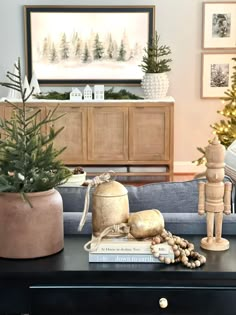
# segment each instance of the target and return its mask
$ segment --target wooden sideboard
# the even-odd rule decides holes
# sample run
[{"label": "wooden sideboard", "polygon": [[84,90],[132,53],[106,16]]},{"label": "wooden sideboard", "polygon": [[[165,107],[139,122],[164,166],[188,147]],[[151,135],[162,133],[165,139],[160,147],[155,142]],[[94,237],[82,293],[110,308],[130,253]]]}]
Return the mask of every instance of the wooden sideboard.
[{"label": "wooden sideboard", "polygon": [[[173,180],[173,132],[174,110],[174,100],[170,97],[159,101],[147,101],[139,100],[91,102],[50,102],[40,101],[28,102],[28,106],[40,108],[42,116],[59,104],[56,115],[67,113],[53,124],[58,128],[64,125],[64,129],[54,142],[57,148],[66,146],[68,148],[62,153],[61,157],[66,165],[97,166],[119,166],[127,167],[127,171],[120,172],[118,175],[123,176],[134,176],[138,177],[143,176],[151,177],[160,176],[165,176],[167,180]],[[4,117],[9,118],[11,114],[12,107],[3,102],[0,105],[0,115]]]}]

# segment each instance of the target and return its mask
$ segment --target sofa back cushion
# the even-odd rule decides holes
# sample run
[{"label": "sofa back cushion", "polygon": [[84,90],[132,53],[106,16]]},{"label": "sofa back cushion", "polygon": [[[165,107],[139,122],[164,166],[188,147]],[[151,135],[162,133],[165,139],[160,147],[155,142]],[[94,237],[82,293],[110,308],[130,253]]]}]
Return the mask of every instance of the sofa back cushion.
[{"label": "sofa back cushion", "polygon": [[[204,179],[196,179],[191,181],[179,182],[165,182],[148,184],[141,186],[124,185],[128,191],[130,211],[131,212],[155,208],[164,213],[197,213],[198,205],[198,182]],[[82,186],[80,187],[59,187],[58,189],[62,196],[64,208],[64,212],[82,212],[84,207],[84,203],[87,187]],[[92,198],[93,188],[90,194],[90,207],[89,211],[91,212],[92,204]]]}]

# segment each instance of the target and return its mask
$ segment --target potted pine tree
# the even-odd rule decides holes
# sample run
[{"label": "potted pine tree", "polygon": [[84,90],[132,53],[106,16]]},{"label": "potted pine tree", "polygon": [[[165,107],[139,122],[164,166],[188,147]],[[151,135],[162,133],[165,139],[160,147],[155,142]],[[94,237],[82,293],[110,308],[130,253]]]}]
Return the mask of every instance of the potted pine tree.
[{"label": "potted pine tree", "polygon": [[[56,130],[49,125],[61,117],[55,117],[55,110],[48,112],[44,118],[40,118],[40,109],[36,110],[29,107],[27,101],[33,92],[33,90],[27,95],[22,83],[20,60],[17,61],[15,73],[8,72],[7,75],[9,82],[0,82],[1,85],[20,92],[21,96],[21,102],[15,104],[6,100],[6,102],[12,106],[13,113],[10,119],[0,119],[0,131],[1,135],[0,142],[0,257],[9,258],[33,258],[47,256],[58,252],[63,249],[64,243],[63,216],[63,208],[61,195],[55,188],[56,186],[64,183],[71,175],[70,170],[64,166],[62,162],[58,159],[59,154],[66,148],[57,151],[53,145],[53,141],[63,128]],[[47,133],[44,131],[46,127],[50,130]]]},{"label": "potted pine tree", "polygon": [[166,96],[169,86],[169,80],[167,74],[171,69],[169,65],[172,59],[165,57],[171,54],[171,50],[169,46],[163,45],[159,46],[160,35],[159,37],[156,31],[155,34],[150,42],[144,50],[145,53],[142,59],[141,67],[144,73],[144,76],[141,85],[144,91],[144,98],[149,99],[158,99]]}]

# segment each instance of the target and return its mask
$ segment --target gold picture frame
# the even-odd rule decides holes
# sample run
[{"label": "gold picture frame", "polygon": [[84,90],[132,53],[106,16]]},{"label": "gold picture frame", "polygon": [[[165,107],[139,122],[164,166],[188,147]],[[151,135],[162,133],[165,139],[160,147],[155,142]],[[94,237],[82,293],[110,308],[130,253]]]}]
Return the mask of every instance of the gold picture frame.
[{"label": "gold picture frame", "polygon": [[231,53],[202,53],[202,75],[201,98],[220,98],[224,96],[224,92],[231,87],[232,83],[232,78],[234,62],[231,58],[235,58],[235,54]]},{"label": "gold picture frame", "polygon": [[204,2],[203,5],[203,36],[202,45],[203,49],[236,49],[236,2]]}]

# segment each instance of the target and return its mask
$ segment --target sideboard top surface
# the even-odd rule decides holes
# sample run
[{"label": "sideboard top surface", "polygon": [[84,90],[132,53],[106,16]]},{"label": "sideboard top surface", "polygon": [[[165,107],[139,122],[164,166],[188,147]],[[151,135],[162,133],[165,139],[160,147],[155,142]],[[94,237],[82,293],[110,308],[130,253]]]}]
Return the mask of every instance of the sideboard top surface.
[{"label": "sideboard top surface", "polygon": [[[66,100],[54,100],[38,99],[28,100],[27,104],[32,106],[43,105],[47,106],[49,105],[54,106],[59,104],[62,106],[70,106],[85,107],[92,106],[90,107],[103,106],[107,106],[111,105],[116,106],[131,106],[142,105],[144,104],[150,106],[155,106],[155,104],[166,106],[166,104],[174,106],[175,101],[173,97],[169,96],[161,99],[153,100],[149,100],[145,99],[137,100],[128,99],[118,100],[106,99],[108,100],[99,101],[93,100],[89,102],[84,100],[75,102],[74,101]],[[0,98],[0,106],[7,105],[5,101],[6,98],[2,98],[1,100]],[[21,103],[21,101],[17,99],[15,100],[10,100],[11,102],[16,103]]]}]

